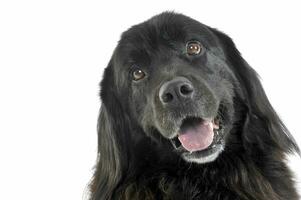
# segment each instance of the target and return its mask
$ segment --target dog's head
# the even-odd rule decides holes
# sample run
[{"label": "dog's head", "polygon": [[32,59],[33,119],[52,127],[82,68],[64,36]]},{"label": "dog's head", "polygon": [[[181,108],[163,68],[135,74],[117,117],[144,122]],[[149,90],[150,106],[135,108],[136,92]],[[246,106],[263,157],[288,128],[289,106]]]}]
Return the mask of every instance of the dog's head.
[{"label": "dog's head", "polygon": [[114,54],[114,75],[120,99],[128,99],[122,102],[123,106],[128,108],[129,114],[136,124],[142,128],[145,134],[155,139],[162,137],[170,142],[176,152],[186,160],[202,163],[212,161],[224,150],[226,136],[231,128],[233,121],[234,107],[233,98],[240,92],[235,75],[226,60],[225,54],[217,37],[208,27],[188,17],[171,13],[164,13],[132,28],[124,32]]}]

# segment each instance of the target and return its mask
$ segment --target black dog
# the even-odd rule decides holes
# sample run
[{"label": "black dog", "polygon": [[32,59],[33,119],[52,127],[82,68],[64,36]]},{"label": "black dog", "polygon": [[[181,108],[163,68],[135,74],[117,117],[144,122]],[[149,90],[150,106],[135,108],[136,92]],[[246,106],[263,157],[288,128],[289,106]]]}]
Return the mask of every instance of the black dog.
[{"label": "black dog", "polygon": [[285,153],[299,152],[297,145],[271,106],[267,98],[256,73],[241,56],[231,39],[224,34],[183,15],[165,12],[135,26],[124,32],[104,74],[101,84],[101,95],[102,104],[98,124],[98,158],[95,172],[91,185],[91,199],[96,200],[119,199],[138,200],[187,200],[191,199],[210,200],[297,200],[298,196],[292,179],[292,175],[285,162]]}]

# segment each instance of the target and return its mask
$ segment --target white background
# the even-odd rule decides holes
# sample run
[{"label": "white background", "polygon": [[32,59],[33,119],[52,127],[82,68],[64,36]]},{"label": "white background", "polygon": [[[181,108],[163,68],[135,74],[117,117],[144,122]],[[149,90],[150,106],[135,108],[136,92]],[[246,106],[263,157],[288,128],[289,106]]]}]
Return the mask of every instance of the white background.
[{"label": "white background", "polygon": [[[299,70],[301,66],[301,11],[301,7],[297,1],[196,1],[109,1],[79,1],[75,0],[29,1],[4,0],[0,2],[0,199],[6,200],[15,199],[47,200],[62,199],[84,199],[87,193],[86,187],[92,174],[92,170],[96,157],[96,123],[100,102],[98,96],[98,82],[122,31],[165,10],[173,10],[190,16],[206,24],[219,29],[230,35],[234,40],[245,59],[258,71],[261,76],[264,87],[271,102],[301,146],[300,106],[301,98],[300,91],[301,81]],[[290,159],[291,168],[300,176],[300,158],[294,157]]]}]

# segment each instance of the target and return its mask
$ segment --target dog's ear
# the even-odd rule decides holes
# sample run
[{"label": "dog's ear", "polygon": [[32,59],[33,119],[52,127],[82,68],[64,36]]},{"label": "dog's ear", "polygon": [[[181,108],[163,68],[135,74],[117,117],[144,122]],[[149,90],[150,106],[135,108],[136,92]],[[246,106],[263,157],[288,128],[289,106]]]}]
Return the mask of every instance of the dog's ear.
[{"label": "dog's ear", "polygon": [[126,140],[125,136],[128,129],[126,126],[125,118],[123,115],[123,111],[119,101],[116,95],[116,87],[114,83],[114,75],[112,66],[112,62],[110,62],[104,73],[103,79],[100,85],[101,89],[100,95],[102,103],[98,120],[97,130],[98,128],[98,154],[96,167],[90,186],[91,195],[90,199],[92,200],[105,199],[103,200],[112,199],[112,195],[121,178],[127,164],[127,151],[125,142]]},{"label": "dog's ear", "polygon": [[209,28],[218,39],[222,47],[228,63],[235,75],[245,96],[244,101],[248,107],[249,113],[247,114],[244,134],[245,142],[249,145],[254,145],[261,147],[268,145],[267,150],[270,146],[274,150],[278,149],[282,152],[290,153],[288,152],[296,152],[300,154],[299,149],[294,139],[276,113],[270,103],[266,95],[255,70],[251,68],[248,64],[242,57],[231,38],[225,34],[215,29]]},{"label": "dog's ear", "polygon": [[98,121],[98,151],[96,168],[90,186],[91,196],[91,200],[102,199],[110,199],[112,193],[119,181],[121,176],[120,162],[120,158],[119,151],[113,130],[112,123],[109,115],[108,114],[104,105],[102,105],[101,108]]}]

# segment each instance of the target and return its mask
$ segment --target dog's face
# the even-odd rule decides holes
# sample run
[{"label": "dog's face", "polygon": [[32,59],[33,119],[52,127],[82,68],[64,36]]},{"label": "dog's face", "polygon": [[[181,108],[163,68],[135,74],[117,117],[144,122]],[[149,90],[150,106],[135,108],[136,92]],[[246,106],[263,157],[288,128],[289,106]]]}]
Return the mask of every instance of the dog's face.
[{"label": "dog's face", "polygon": [[154,139],[159,136],[169,141],[170,146],[183,158],[188,161],[200,163],[210,162],[216,159],[223,150],[227,140],[227,136],[232,126],[234,111],[233,98],[237,93],[236,78],[231,68],[226,62],[223,50],[213,32],[206,26],[185,16],[165,13],[133,27],[124,33],[113,55],[114,69],[114,79],[118,89],[118,94],[122,101],[123,106],[129,108],[128,112],[134,122],[144,130],[145,134]]}]

